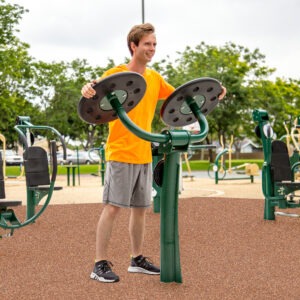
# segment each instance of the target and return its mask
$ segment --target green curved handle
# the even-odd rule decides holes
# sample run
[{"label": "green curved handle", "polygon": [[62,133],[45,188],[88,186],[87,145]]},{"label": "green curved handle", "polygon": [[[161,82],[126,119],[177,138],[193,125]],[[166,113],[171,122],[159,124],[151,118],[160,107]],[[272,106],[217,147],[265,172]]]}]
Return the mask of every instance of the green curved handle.
[{"label": "green curved handle", "polygon": [[[143,139],[151,142],[166,143],[171,140],[171,135],[165,134],[158,134],[150,133],[144,130],[139,127],[134,123],[132,121],[128,116],[123,107],[116,96],[112,93],[107,97],[111,105],[116,112],[119,118],[122,122],[124,126],[125,126],[133,133],[139,137]],[[201,141],[207,136],[209,127],[206,119],[204,115],[200,111],[198,105],[193,101],[190,105],[191,109],[196,117],[199,123],[201,131],[200,133],[191,135],[189,132],[188,137],[184,144],[187,144]],[[176,143],[176,137],[172,142]],[[187,136],[186,131],[184,136]]]},{"label": "green curved handle", "polygon": [[22,223],[17,225],[9,225],[1,223],[0,222],[0,227],[2,227],[4,229],[17,229],[23,227],[32,223],[42,214],[48,205],[51,199],[54,188],[54,182],[51,182],[49,189],[48,197],[43,206],[38,213],[33,216]]}]

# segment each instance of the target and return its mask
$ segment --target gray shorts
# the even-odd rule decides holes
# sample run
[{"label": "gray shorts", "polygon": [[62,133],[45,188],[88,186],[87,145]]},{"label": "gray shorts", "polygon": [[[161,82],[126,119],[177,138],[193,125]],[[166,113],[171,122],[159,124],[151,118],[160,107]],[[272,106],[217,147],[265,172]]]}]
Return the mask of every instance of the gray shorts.
[{"label": "gray shorts", "polygon": [[105,180],[103,195],[103,203],[123,207],[142,207],[146,208],[151,206],[152,178],[152,164],[131,164],[113,161],[108,161],[106,165]]}]

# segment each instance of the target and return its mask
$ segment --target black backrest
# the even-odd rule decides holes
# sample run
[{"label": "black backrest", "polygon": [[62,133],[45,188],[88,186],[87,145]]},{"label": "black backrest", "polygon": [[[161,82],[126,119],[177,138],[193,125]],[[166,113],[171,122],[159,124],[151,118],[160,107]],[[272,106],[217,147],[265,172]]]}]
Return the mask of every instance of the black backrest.
[{"label": "black backrest", "polygon": [[5,184],[4,180],[3,163],[2,154],[0,151],[0,199],[5,199],[6,195],[5,197]]},{"label": "black backrest", "polygon": [[50,179],[48,161],[47,152],[43,148],[35,146],[27,148],[23,154],[24,158],[24,163],[26,180],[27,186],[31,186],[48,185],[50,184]]},{"label": "black backrest", "polygon": [[292,179],[292,173],[291,168],[288,151],[286,144],[283,142],[278,140],[274,140],[271,145],[271,152],[272,150],[271,159],[271,176],[272,182],[291,181]]}]

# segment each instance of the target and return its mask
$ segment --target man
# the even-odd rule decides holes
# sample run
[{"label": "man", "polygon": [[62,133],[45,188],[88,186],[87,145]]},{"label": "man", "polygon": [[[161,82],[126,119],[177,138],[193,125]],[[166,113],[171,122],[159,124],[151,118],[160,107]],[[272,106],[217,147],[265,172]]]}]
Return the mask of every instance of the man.
[{"label": "man", "polygon": [[[113,265],[108,259],[107,248],[112,232],[114,222],[121,208],[130,208],[129,232],[131,247],[131,261],[127,272],[133,272],[156,275],[161,273],[159,267],[155,266],[150,260],[143,256],[143,245],[145,226],[146,209],[151,206],[152,174],[152,158],[150,142],[141,139],[132,133],[118,119],[109,123],[109,134],[106,145],[106,158],[107,162],[103,195],[104,206],[97,226],[96,239],[96,252],[95,265],[90,277],[101,282],[117,282],[120,278],[110,269]],[[101,78],[119,72],[128,71],[140,73],[145,79],[147,87],[144,97],[135,108],[128,113],[132,121],[141,128],[149,132],[151,131],[151,125],[158,100],[166,99],[175,89],[163,79],[161,75],[147,67],[155,53],[156,45],[155,29],[150,23],[133,26],[127,37],[128,47],[132,57],[128,64],[115,67],[105,72]],[[91,98],[96,94],[91,82],[82,87],[82,95],[86,98]],[[223,98],[227,92],[225,88],[219,98]]]}]

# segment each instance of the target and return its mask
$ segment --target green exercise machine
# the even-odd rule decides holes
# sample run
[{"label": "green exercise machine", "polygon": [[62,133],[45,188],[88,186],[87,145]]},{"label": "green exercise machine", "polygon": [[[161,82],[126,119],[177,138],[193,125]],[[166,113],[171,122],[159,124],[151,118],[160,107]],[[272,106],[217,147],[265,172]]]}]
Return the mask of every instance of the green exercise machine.
[{"label": "green exercise machine", "polygon": [[93,176],[101,176],[101,182],[102,186],[104,185],[105,169],[105,146],[103,142],[100,147],[97,147],[89,149],[88,154],[92,162],[93,160],[93,156],[92,158],[91,154],[93,151],[97,151],[99,154],[100,159],[99,161],[98,168],[98,172],[96,173],[92,173]]},{"label": "green exercise machine", "polygon": [[282,140],[275,140],[273,129],[270,124],[268,112],[264,110],[257,109],[252,112],[253,119],[257,124],[255,131],[258,137],[262,140],[264,159],[262,170],[262,190],[265,198],[264,213],[264,220],[275,220],[276,215],[295,217],[300,217],[298,214],[282,212],[277,209],[282,209],[295,208],[300,207],[300,202],[295,195],[296,191],[300,190],[300,182],[295,182],[295,172],[300,166],[298,149],[296,149],[292,159],[290,158],[287,146]]},{"label": "green exercise machine", "polygon": [[[234,140],[232,133],[230,137],[229,148],[225,147],[224,136],[225,135],[221,134],[220,141],[222,148],[221,152],[217,154],[214,163],[209,164],[208,172],[208,176],[213,179],[215,179],[215,183],[218,184],[219,181],[226,180],[239,180],[250,179],[251,183],[255,182],[254,181],[254,176],[259,176],[259,168],[257,164],[246,163],[238,165],[233,167],[232,162],[233,144]],[[225,162],[225,155],[228,155],[228,167],[226,167]],[[234,176],[230,176],[234,172],[237,174]]]},{"label": "green exercise machine", "polygon": [[82,120],[91,124],[103,124],[119,118],[128,129],[139,137],[150,142],[158,144],[157,154],[164,156],[158,171],[161,183],[161,190],[160,213],[161,218],[160,239],[160,261],[161,271],[160,278],[162,282],[182,282],[179,249],[178,218],[178,199],[180,159],[180,153],[187,151],[189,144],[202,141],[208,135],[208,124],[205,116],[213,110],[219,102],[218,96],[222,91],[221,85],[217,80],[210,78],[202,78],[193,80],[177,88],[164,103],[161,109],[161,118],[165,123],[173,128],[178,128],[198,121],[200,125],[200,132],[196,135],[184,130],[165,130],[159,134],[144,131],[131,121],[127,113],[135,107],[143,97],[146,89],[146,84],[144,79],[140,74],[132,72],[121,72],[107,77],[94,85],[97,94],[91,99],[82,97],[79,102],[78,113]]},{"label": "green exercise machine", "polygon": [[[50,142],[50,168],[46,150],[41,147],[31,145],[32,139],[32,134],[30,134],[30,130],[38,129],[39,130],[49,130],[56,134],[60,140],[64,149],[64,154],[66,157],[66,147],[63,138],[57,130],[48,126],[33,125],[30,121],[30,117],[25,116],[18,117],[14,128],[19,134],[20,139],[24,148],[23,158],[24,156],[24,164],[26,183],[27,200],[26,207],[26,217],[24,221],[21,221],[16,215],[12,207],[18,206],[22,204],[22,201],[18,200],[7,200],[5,193],[5,183],[2,165],[4,164],[0,156],[0,200],[0,227],[6,230],[11,230],[8,234],[2,235],[1,237],[13,235],[14,230],[33,223],[44,211],[50,202],[54,190],[58,190],[62,187],[55,187],[55,182],[57,173],[56,142],[54,140]],[[44,197],[45,199],[44,203],[37,212],[36,208]]]}]

